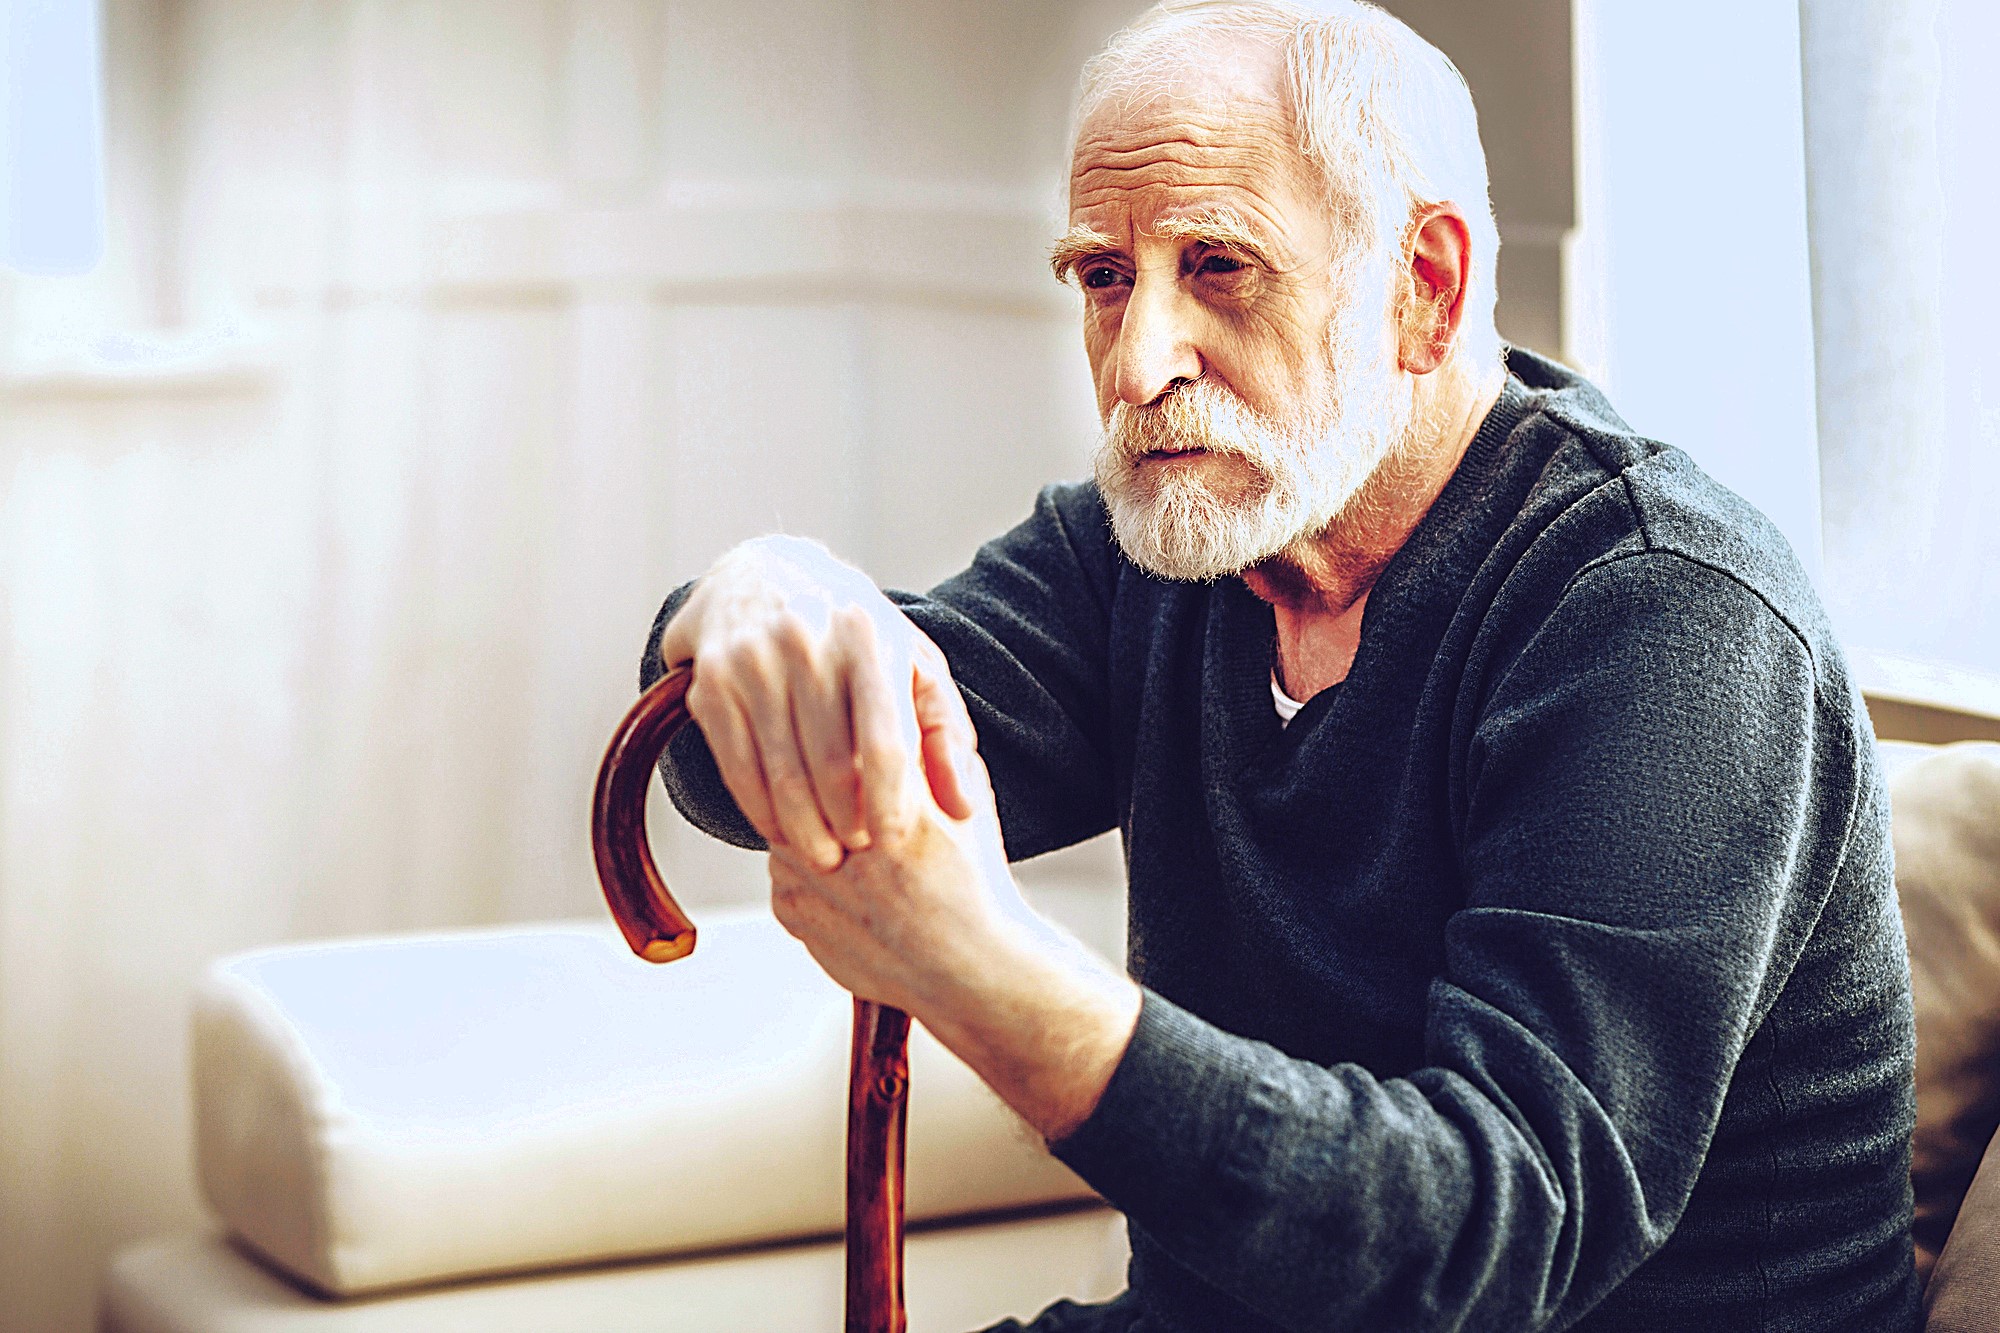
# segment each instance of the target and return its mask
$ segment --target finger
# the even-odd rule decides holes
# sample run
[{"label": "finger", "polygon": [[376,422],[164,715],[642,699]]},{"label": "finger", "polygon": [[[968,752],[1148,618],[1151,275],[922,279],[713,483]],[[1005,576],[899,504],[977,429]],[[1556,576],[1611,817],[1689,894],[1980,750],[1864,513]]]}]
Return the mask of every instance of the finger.
[{"label": "finger", "polygon": [[944,666],[942,655],[921,652],[913,668],[912,689],[913,705],[919,727],[924,768],[934,800],[945,813],[955,819],[968,819],[990,799],[990,784],[977,754],[977,736],[962,696]]},{"label": "finger", "polygon": [[685,698],[689,712],[703,733],[724,784],[748,822],[771,846],[782,842],[762,765],[744,711],[725,687],[716,685],[698,669]]},{"label": "finger", "polygon": [[[825,870],[836,867],[856,829],[856,783],[848,700],[840,654],[830,645],[830,620],[821,618],[816,626],[792,616],[782,623],[773,640],[784,673],[780,683],[784,691],[791,737],[805,781],[805,795],[791,812],[804,829],[794,840]],[[778,814],[783,821],[788,811],[782,803]]]},{"label": "finger", "polygon": [[851,851],[870,845],[860,807],[849,681],[849,656],[842,636],[834,634],[816,664],[803,664],[795,669],[791,696],[793,724],[822,819],[835,838]]},{"label": "finger", "polygon": [[837,867],[845,852],[826,824],[812,786],[793,723],[791,680],[783,667],[771,665],[747,683],[744,693],[750,731],[755,741],[775,819],[785,841],[824,870]]},{"label": "finger", "polygon": [[767,855],[768,868],[775,884],[781,880],[788,884],[801,884],[822,874],[818,867],[789,847],[780,845],[771,849]]},{"label": "finger", "polygon": [[670,670],[677,666],[690,662],[697,656],[697,641],[703,608],[707,602],[702,581],[698,581],[687,598],[668,621],[662,631],[658,651],[659,660],[664,668]]},{"label": "finger", "polygon": [[934,727],[925,731],[923,743],[923,763],[925,776],[933,798],[942,812],[954,819],[962,821],[992,809],[995,804],[990,775],[979,753],[954,730]]},{"label": "finger", "polygon": [[663,629],[658,646],[658,661],[664,670],[670,670],[693,659],[694,655],[693,633],[687,613],[688,608],[684,605]]},{"label": "finger", "polygon": [[[864,823],[876,835],[906,828],[915,813],[913,787],[915,760],[898,709],[909,710],[907,691],[899,696],[884,665],[878,634],[863,612],[843,611],[836,627],[845,644],[854,741],[860,777],[860,801]],[[916,734],[913,718],[908,732]]]},{"label": "finger", "polygon": [[969,746],[977,749],[977,733],[962,695],[951,675],[949,662],[933,640],[919,630],[915,632],[917,647],[913,663],[932,690],[926,697],[934,710],[928,718],[933,724],[951,729]]}]

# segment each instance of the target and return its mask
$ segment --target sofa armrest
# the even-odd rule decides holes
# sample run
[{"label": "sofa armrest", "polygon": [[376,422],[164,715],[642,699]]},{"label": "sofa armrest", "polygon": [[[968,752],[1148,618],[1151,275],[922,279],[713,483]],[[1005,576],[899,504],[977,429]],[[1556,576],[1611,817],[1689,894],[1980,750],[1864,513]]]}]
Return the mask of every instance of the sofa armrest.
[{"label": "sofa armrest", "polygon": [[[205,1198],[240,1240],[314,1289],[340,1296],[472,1275],[705,1250],[840,1231],[850,1000],[762,910],[706,919],[696,954],[665,968],[634,959],[608,924],[576,923],[275,948],[228,958],[213,966],[198,995],[192,1036],[197,1168]],[[913,1033],[907,1205],[912,1221],[1090,1196],[1088,1192],[963,1065],[921,1031]]]},{"label": "sofa armrest", "polygon": [[1927,1284],[1924,1298],[1927,1315],[1926,1333],[1986,1333],[2000,1323],[2000,1134],[1989,1144],[1962,1202],[1954,1225]]}]

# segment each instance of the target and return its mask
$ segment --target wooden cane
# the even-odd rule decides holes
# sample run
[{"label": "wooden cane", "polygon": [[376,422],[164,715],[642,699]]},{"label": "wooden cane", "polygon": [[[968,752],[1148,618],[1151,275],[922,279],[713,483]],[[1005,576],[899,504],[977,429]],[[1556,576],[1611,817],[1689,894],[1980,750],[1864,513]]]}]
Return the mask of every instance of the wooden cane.
[{"label": "wooden cane", "polygon": [[[904,1170],[908,1073],[907,1050],[908,1016],[900,1010],[856,998],[851,1048],[846,1161],[846,1333],[906,1333],[903,1277]],[[669,672],[642,695],[615,731],[598,774],[593,807],[592,839],[597,871],[609,906],[628,944],[642,959],[664,963],[686,956],[695,947],[696,929],[669,892],[651,856],[646,837],[645,804],[650,778],[673,736],[690,720],[684,699],[693,671],[684,665]]]}]

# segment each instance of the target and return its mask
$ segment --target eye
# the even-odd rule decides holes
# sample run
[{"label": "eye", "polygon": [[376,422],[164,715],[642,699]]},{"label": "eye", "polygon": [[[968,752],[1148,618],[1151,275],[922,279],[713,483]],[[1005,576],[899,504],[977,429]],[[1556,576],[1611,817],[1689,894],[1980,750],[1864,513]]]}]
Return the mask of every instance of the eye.
[{"label": "eye", "polygon": [[1123,280],[1123,275],[1113,266],[1101,264],[1085,266],[1081,274],[1081,285],[1087,290],[1101,290],[1114,286]]},{"label": "eye", "polygon": [[1226,275],[1238,273],[1248,267],[1244,261],[1223,253],[1214,253],[1203,257],[1197,267],[1196,272],[1201,274]]}]

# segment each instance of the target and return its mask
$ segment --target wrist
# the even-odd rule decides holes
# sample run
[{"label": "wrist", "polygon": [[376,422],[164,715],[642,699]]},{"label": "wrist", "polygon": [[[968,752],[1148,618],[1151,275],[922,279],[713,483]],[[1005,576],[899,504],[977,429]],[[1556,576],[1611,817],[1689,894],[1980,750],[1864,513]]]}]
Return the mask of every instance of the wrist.
[{"label": "wrist", "polygon": [[1048,1141],[1060,1140],[1084,1122],[1097,1106],[1130,1041],[1140,1009],[1140,987],[1052,923],[1026,912],[1003,918],[976,966],[967,968],[925,1006],[918,1019]]}]

